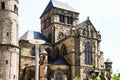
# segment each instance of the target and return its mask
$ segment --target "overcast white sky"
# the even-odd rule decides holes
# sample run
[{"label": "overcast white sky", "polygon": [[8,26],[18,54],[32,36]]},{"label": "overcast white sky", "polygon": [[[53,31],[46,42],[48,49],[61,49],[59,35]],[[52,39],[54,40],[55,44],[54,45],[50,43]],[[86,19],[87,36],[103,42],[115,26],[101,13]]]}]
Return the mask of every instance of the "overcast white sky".
[{"label": "overcast white sky", "polygon": [[[102,36],[101,49],[104,53],[105,61],[108,57],[109,58],[112,60],[113,64],[113,71],[116,72],[118,70],[120,70],[120,51],[119,53],[120,45],[120,8],[120,0],[57,0],[61,2],[67,3],[77,11],[80,13],[79,18],[79,22],[81,22],[87,19],[88,15],[89,16],[91,21],[97,30],[100,31]],[[39,18],[43,11],[47,5],[49,1],[50,0],[19,0],[19,37],[25,33],[28,30],[40,31],[40,20]]]}]

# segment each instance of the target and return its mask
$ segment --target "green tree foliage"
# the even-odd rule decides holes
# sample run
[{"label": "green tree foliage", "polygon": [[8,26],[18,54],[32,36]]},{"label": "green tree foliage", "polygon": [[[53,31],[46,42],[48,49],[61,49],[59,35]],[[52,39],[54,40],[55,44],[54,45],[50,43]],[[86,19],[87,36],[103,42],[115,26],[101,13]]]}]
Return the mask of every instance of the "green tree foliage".
[{"label": "green tree foliage", "polygon": [[74,80],[80,80],[80,78],[79,77],[75,77],[75,78],[72,79]]},{"label": "green tree foliage", "polygon": [[120,80],[120,73],[115,73],[117,74],[113,74],[112,79],[113,80]]},{"label": "green tree foliage", "polygon": [[97,77],[92,80],[101,80],[99,79],[101,78]]},{"label": "green tree foliage", "polygon": [[90,80],[102,80],[98,77],[94,78],[93,79],[91,78],[87,79]]}]

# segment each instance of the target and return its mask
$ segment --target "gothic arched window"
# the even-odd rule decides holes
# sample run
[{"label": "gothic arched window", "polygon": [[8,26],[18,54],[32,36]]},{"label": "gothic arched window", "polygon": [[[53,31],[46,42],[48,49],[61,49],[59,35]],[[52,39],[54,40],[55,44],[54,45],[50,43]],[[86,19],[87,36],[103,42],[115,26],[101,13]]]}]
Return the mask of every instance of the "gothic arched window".
[{"label": "gothic arched window", "polygon": [[92,46],[90,42],[86,42],[88,43],[85,43],[85,64],[90,65],[92,65]]},{"label": "gothic arched window", "polygon": [[55,80],[62,80],[62,73],[58,72],[55,74]]},{"label": "gothic arched window", "polygon": [[62,44],[60,51],[61,56],[68,54],[67,53],[67,48],[65,44]]}]

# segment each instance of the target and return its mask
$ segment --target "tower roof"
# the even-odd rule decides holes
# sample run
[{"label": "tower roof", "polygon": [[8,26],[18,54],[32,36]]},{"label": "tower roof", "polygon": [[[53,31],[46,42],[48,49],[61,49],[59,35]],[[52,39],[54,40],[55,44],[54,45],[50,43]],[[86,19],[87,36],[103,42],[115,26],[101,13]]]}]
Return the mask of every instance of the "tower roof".
[{"label": "tower roof", "polygon": [[112,62],[109,58],[104,62],[107,63],[112,63]]},{"label": "tower roof", "polygon": [[42,14],[41,17],[44,15],[53,8],[57,8],[66,10],[78,13],[78,12],[75,11],[71,6],[66,3],[59,2],[55,0],[50,0],[50,1],[45,9]]}]

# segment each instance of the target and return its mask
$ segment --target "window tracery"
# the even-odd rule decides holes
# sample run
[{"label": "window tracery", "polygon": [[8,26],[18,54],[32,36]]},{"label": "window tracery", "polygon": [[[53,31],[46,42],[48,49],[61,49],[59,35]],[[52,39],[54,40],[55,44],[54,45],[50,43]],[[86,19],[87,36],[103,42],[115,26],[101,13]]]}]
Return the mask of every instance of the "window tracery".
[{"label": "window tracery", "polygon": [[90,65],[92,65],[92,46],[90,42],[86,42],[88,43],[85,43],[85,64]]},{"label": "window tracery", "polygon": [[62,73],[61,72],[57,72],[55,75],[55,80],[62,80]]}]

